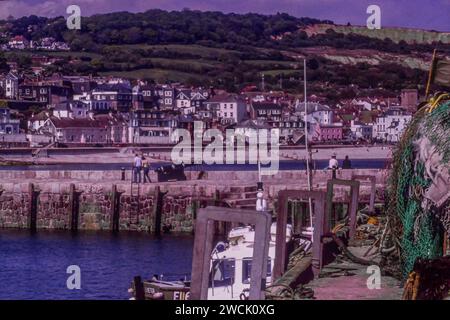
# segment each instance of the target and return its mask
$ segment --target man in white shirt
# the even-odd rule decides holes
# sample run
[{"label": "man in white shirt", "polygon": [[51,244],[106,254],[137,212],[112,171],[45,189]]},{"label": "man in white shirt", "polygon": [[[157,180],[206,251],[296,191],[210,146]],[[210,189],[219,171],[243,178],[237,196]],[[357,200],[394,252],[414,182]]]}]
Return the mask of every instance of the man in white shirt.
[{"label": "man in white shirt", "polygon": [[256,207],[256,211],[266,211],[267,209],[267,202],[265,198],[264,200],[264,195],[262,191],[258,191],[257,196]]},{"label": "man in white shirt", "polygon": [[261,181],[257,183],[257,191],[256,210],[259,211],[267,211],[267,202],[265,198],[264,197],[264,193],[263,184]]},{"label": "man in white shirt", "polygon": [[329,161],[328,169],[338,169],[339,165],[339,164],[336,158],[336,155],[332,155],[332,157]]}]

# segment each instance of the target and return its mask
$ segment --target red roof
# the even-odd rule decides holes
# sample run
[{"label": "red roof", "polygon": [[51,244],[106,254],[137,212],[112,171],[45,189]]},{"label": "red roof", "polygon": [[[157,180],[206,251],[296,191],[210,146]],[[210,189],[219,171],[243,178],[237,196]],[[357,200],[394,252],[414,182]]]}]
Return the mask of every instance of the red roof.
[{"label": "red roof", "polygon": [[18,41],[26,41],[26,40],[22,35],[18,35],[16,36],[11,40]]}]

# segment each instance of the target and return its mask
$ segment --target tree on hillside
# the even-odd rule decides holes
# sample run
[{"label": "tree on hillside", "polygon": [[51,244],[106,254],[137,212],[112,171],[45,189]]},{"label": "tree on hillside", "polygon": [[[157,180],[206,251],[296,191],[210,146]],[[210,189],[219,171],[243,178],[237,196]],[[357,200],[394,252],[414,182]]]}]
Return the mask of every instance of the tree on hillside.
[{"label": "tree on hillside", "polygon": [[9,71],[9,66],[7,64],[7,60],[4,55],[3,52],[0,52],[0,73],[5,73]]}]

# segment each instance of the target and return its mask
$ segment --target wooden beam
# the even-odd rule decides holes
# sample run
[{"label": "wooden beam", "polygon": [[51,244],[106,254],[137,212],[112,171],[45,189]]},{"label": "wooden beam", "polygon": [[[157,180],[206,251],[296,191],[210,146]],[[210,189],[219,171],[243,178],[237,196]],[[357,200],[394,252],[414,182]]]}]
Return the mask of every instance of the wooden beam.
[{"label": "wooden beam", "polygon": [[352,175],[352,180],[356,180],[361,181],[369,180],[371,187],[370,195],[369,208],[369,212],[373,213],[374,211],[375,200],[376,194],[376,177],[373,175]]}]

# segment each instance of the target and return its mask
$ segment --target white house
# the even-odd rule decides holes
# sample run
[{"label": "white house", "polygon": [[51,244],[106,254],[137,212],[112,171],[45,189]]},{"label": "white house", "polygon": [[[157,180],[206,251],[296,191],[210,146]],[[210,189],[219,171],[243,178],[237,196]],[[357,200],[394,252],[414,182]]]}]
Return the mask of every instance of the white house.
[{"label": "white house", "polygon": [[355,105],[361,110],[366,110],[371,111],[373,108],[373,104],[368,101],[367,101],[360,99],[353,99],[352,102]]},{"label": "white house", "polygon": [[50,116],[50,115],[49,111],[42,111],[37,114],[32,114],[28,121],[28,130],[31,132],[38,132],[38,131],[45,123]]},{"label": "white house", "polygon": [[89,108],[89,104],[85,102],[78,100],[69,100],[71,101],[66,101],[59,104],[55,107],[53,111],[53,115],[59,118],[84,118],[88,117]]},{"label": "white house", "polygon": [[390,142],[398,142],[403,132],[408,124],[412,118],[412,114],[402,109],[397,107],[393,107],[387,111],[384,115],[377,117],[376,122],[373,126],[373,138],[381,141]]},{"label": "white house", "polygon": [[11,99],[17,99],[19,91],[19,77],[16,73],[12,72],[9,72],[5,77],[1,84],[4,89],[4,93],[6,98]]},{"label": "white house", "polygon": [[[334,113],[329,106],[320,104],[315,102],[307,102],[307,122],[312,123],[318,123],[322,125],[329,125],[333,124],[334,120]],[[305,107],[304,102],[297,104],[296,108],[296,112],[299,112],[303,119],[305,111]]]},{"label": "white house", "polygon": [[190,90],[180,90],[176,96],[176,106],[182,113],[186,115],[190,114],[195,113],[195,108],[191,103],[191,97]]},{"label": "white house", "polygon": [[238,96],[233,94],[226,94],[222,95],[217,95],[209,99],[206,103],[207,108],[211,110],[215,110],[215,116],[224,124],[228,124],[239,123],[247,117],[246,103],[245,100]]}]

